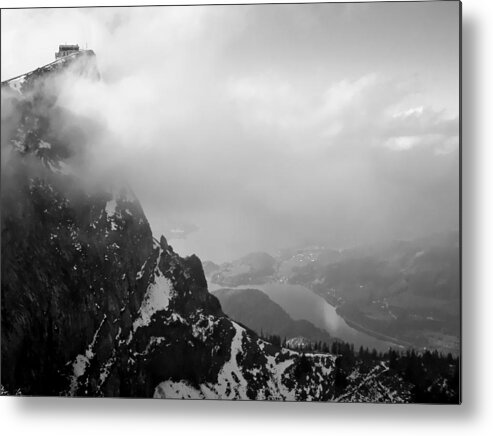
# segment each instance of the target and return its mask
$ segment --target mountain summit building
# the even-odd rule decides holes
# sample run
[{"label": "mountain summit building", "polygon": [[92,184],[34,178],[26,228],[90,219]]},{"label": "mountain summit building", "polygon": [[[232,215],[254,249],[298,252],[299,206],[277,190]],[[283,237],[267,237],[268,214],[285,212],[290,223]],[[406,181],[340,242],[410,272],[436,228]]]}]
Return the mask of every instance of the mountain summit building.
[{"label": "mountain summit building", "polygon": [[79,52],[79,45],[69,45],[63,44],[65,45],[59,45],[59,51],[55,53],[56,60],[57,59],[69,55],[76,52]]}]

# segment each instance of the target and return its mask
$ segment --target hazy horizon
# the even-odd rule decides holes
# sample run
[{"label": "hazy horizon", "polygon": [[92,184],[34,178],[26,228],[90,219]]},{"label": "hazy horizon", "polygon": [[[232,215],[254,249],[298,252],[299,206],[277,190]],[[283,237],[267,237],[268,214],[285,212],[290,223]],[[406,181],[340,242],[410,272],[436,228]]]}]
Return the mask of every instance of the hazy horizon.
[{"label": "hazy horizon", "polygon": [[[95,83],[85,80],[68,85],[58,102],[79,116],[95,120],[107,130],[104,139],[94,136],[98,153],[93,163],[96,173],[116,173],[124,177],[136,191],[156,237],[163,233],[181,255],[196,253],[201,259],[222,262],[256,251],[276,252],[282,248],[313,243],[337,248],[398,239],[410,239],[442,231],[459,230],[459,2],[321,4],[71,9],[2,10],[2,81],[53,61],[59,43],[74,43],[95,50],[103,81]],[[172,239],[172,230],[185,230],[186,239]]]}]

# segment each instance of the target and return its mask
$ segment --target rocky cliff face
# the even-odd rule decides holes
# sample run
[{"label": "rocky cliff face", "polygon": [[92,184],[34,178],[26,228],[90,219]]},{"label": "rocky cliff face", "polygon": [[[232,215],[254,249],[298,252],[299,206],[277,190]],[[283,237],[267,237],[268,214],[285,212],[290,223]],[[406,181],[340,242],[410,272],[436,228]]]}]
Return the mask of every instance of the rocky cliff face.
[{"label": "rocky cliff face", "polygon": [[33,72],[2,84],[2,241],[1,245],[2,329],[2,388],[4,392],[37,395],[104,396],[183,398],[372,401],[407,401],[409,390],[397,379],[386,377],[386,365],[377,365],[364,376],[355,371],[350,384],[342,390],[336,387],[335,356],[328,354],[301,354],[277,347],[260,339],[254,332],[229,319],[222,311],[218,300],[209,293],[201,262],[196,256],[181,258],[163,238],[155,239],[139,202],[128,187],[116,183],[88,184],[78,166],[83,157],[86,138],[76,117],[57,105],[57,77],[67,69],[99,79],[92,52],[85,52],[76,56],[70,56]]}]

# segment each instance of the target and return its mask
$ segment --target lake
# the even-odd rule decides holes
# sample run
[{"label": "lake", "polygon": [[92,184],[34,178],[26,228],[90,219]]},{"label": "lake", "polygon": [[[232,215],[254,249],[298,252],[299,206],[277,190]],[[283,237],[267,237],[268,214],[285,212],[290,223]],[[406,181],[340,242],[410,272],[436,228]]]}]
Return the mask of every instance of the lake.
[{"label": "lake", "polygon": [[[263,291],[272,300],[280,306],[295,320],[305,319],[311,322],[318,327],[328,332],[331,336],[336,337],[346,342],[354,344],[356,350],[361,346],[380,351],[386,351],[391,347],[396,347],[395,344],[379,339],[357,330],[349,326],[343,318],[337,313],[335,308],[326,301],[305,286],[281,283],[269,283],[260,285],[247,285],[235,287],[246,289],[254,288]],[[209,283],[209,290],[212,291],[225,287]]]}]

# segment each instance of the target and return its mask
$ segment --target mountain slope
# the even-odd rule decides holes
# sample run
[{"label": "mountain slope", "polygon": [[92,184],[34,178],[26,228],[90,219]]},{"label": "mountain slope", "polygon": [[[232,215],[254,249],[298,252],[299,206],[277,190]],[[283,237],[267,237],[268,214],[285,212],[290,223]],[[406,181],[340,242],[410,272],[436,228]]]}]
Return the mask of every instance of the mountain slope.
[{"label": "mountain slope", "polygon": [[311,323],[305,320],[294,320],[277,304],[261,291],[256,289],[225,289],[216,290],[213,295],[218,298],[225,313],[233,319],[253,329],[255,332],[279,336],[288,339],[302,337],[313,342],[321,341],[331,343],[331,338],[328,333],[316,327]]}]

